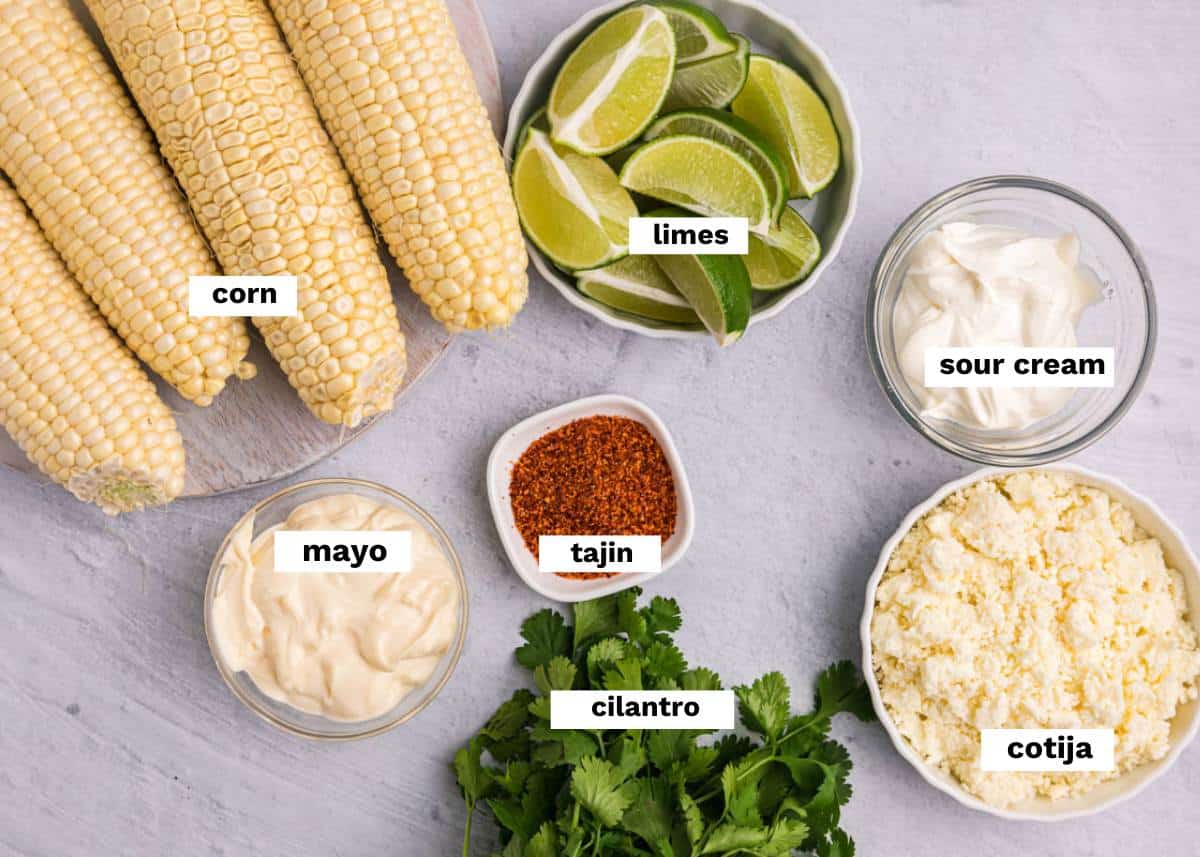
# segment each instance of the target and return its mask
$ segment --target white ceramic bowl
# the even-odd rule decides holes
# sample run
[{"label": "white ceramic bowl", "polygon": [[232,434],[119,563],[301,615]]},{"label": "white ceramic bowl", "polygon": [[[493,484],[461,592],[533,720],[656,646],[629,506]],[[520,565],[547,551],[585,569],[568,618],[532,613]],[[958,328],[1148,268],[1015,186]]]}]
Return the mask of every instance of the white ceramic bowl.
[{"label": "white ceramic bowl", "polygon": [[525,583],[541,595],[562,602],[576,602],[604,596],[642,583],[658,574],[621,574],[614,577],[585,580],[564,578],[539,571],[537,562],[524,543],[515,523],[509,490],[512,468],[530,444],[546,433],[581,418],[599,415],[627,417],[643,423],[654,436],[664,453],[674,475],[677,503],[676,530],[662,546],[662,575],[683,556],[691,542],[694,524],[693,500],[685,471],[677,449],[664,423],[648,406],[631,398],[618,395],[600,395],[579,399],[533,415],[509,429],[499,438],[490,455],[487,467],[487,490],[494,521],[501,541],[512,566]]},{"label": "white ceramic bowl", "polygon": [[928,499],[912,510],[882,549],[879,560],[867,584],[865,606],[860,628],[864,672],[875,710],[899,753],[917,770],[926,781],[968,807],[1008,819],[1040,821],[1057,821],[1094,814],[1136,795],[1171,766],[1200,729],[1200,699],[1181,704],[1170,726],[1170,749],[1162,759],[1138,767],[1075,798],[1051,801],[1042,797],[1007,809],[991,806],[966,791],[955,778],[924,760],[900,733],[883,702],[873,667],[871,627],[877,587],[900,540],[920,518],[951,494],[977,481],[1028,470],[1065,472],[1083,484],[1104,490],[1124,505],[1142,528],[1161,542],[1168,565],[1179,571],[1185,580],[1190,620],[1196,625],[1200,619],[1200,564],[1180,531],[1170,523],[1153,502],[1114,479],[1073,465],[1056,464],[1016,469],[986,468],[943,486]]},{"label": "white ceramic bowl", "polygon": [[[842,163],[835,180],[814,199],[793,201],[793,206],[805,217],[820,237],[824,255],[806,279],[792,287],[774,292],[755,293],[750,325],[772,318],[801,295],[813,288],[824,271],[833,262],[854,217],[862,172],[858,129],[846,91],[823,52],[793,22],[756,0],[691,0],[714,11],[731,31],[749,37],[756,51],[776,56],[803,74],[820,93],[829,108],[841,141]],[[631,4],[631,0],[615,0],[593,9],[553,40],[527,73],[510,109],[503,149],[508,164],[512,163],[520,130],[530,116],[546,102],[556,74],[572,50],[608,15]],[[557,269],[530,241],[526,243],[535,268],[572,304],[613,327],[653,337],[710,340],[710,334],[698,327],[689,329],[626,314],[589,299],[576,289],[573,278]]]}]

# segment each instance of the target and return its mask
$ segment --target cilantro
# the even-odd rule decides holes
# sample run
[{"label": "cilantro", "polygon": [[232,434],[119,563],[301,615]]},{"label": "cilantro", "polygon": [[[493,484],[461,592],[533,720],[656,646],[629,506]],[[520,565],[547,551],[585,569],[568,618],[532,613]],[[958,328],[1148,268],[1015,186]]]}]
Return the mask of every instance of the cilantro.
[{"label": "cilantro", "polygon": [[854,857],[854,843],[839,826],[841,807],[851,798],[851,761],[844,747],[829,737],[831,718],[844,711],[866,721],[874,718],[865,684],[852,664],[840,661],[819,674],[812,711],[794,713],[788,680],[775,671],[736,689],[741,726],[752,735],[725,734],[714,740],[697,730],[551,730],[549,694],[556,690],[721,689],[721,677],[705,667],[691,667],[671,637],[682,625],[676,601],[658,596],[639,608],[640,589],[632,588],[616,595],[574,605],[573,625],[555,610],[541,610],[524,621],[516,660],[531,673],[533,689],[520,688],[501,704],[477,735],[455,754],[452,766],[467,808],[463,855],[469,853],[473,812],[482,807],[500,829],[499,857],[744,857],[789,857],[797,853],[828,857]]},{"label": "cilantro", "polygon": [[531,616],[522,624],[521,635],[526,643],[516,650],[516,659],[522,666],[531,669],[547,664],[555,657],[570,655],[571,633],[561,615],[551,609],[546,608]]}]

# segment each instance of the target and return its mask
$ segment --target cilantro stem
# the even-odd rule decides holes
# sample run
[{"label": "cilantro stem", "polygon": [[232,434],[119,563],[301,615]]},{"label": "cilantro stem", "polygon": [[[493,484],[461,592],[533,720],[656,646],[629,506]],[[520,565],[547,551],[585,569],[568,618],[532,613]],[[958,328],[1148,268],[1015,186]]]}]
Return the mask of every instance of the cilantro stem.
[{"label": "cilantro stem", "polygon": [[469,852],[473,815],[475,807],[475,802],[472,798],[467,800],[467,814],[462,852],[462,857],[469,857]]}]

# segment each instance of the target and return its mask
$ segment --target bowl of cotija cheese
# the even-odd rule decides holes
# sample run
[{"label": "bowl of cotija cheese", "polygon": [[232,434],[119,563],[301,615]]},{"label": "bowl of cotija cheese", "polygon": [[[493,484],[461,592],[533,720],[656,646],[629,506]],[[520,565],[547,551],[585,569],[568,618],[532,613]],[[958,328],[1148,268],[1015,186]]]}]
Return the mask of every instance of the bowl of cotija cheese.
[{"label": "bowl of cotija cheese", "polygon": [[[1056,820],[1094,813],[1136,794],[1171,765],[1200,727],[1200,633],[1200,565],[1181,534],[1150,501],[1111,478],[1073,466],[1057,465],[1035,469],[982,471],[948,484],[911,512],[884,548],[868,585],[861,629],[865,673],[877,713],[897,748],[928,782],[970,807],[1013,819]],[[1113,767],[1109,770],[985,771],[980,763],[981,735],[988,729],[1113,730]]]}]

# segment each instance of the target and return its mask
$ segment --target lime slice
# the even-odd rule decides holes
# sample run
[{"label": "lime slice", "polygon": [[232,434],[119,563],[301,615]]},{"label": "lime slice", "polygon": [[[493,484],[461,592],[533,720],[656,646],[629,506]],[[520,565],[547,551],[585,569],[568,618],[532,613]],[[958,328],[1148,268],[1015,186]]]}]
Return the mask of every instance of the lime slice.
[{"label": "lime slice", "polygon": [[639,5],[621,11],[596,28],[570,55],[555,79],[548,103],[548,113],[554,142],[584,154],[603,155],[615,150],[639,136],[660,109],[672,79],[676,53],[674,37],[666,14],[653,6]]},{"label": "lime slice", "polygon": [[628,254],[628,219],[638,214],[630,195],[620,185],[616,174],[601,158],[585,156],[554,146],[546,132],[531,127],[513,168],[513,189],[521,222],[527,235],[556,265],[567,270],[599,267]]},{"label": "lime slice", "polygon": [[545,106],[543,106],[530,116],[522,127],[519,133],[516,149],[518,153],[525,146],[529,133],[530,129],[535,128],[543,132],[548,134],[550,129]]},{"label": "lime slice", "polygon": [[681,293],[677,290],[651,256],[632,255],[601,268],[578,272],[578,288],[584,294],[612,308],[654,320],[686,324],[699,324],[699,318]]},{"label": "lime slice", "polygon": [[777,222],[789,196],[785,167],[781,158],[768,141],[749,123],[730,113],[709,108],[694,108],[669,114],[654,122],[644,134],[648,141],[667,135],[686,134],[704,137],[728,145],[748,160],[763,178],[772,200],[772,219]]},{"label": "lime slice", "polygon": [[677,65],[669,90],[662,106],[663,110],[671,111],[689,107],[703,107],[724,108],[736,97],[746,83],[749,68],[750,48],[749,42],[741,36],[734,33],[733,37],[737,42],[737,50],[732,53],[691,63]]},{"label": "lime slice", "polygon": [[753,54],[749,64],[749,77],[744,88],[733,101],[731,109],[763,132],[784,158],[791,192],[798,196],[811,197],[828,185],[836,173],[840,162],[840,146],[837,132],[827,108],[818,93],[796,72],[774,59]]},{"label": "lime slice", "polygon": [[661,9],[668,17],[676,41],[676,64],[682,65],[732,53],[737,49],[737,43],[716,15],[708,10],[683,0],[652,0],[651,4]]},{"label": "lime slice", "polygon": [[[748,325],[751,309],[751,285],[745,266],[739,256],[729,255],[695,254],[691,255],[654,255],[654,259],[676,288],[688,301],[704,325],[722,347],[739,340]],[[686,216],[685,212],[669,208],[663,208],[648,213],[646,217],[675,217]]]},{"label": "lime slice", "polygon": [[772,199],[763,178],[749,161],[729,145],[694,135],[674,135],[659,138],[643,145],[625,162],[620,174],[620,183],[629,190],[671,203],[705,216],[747,217],[750,230],[765,233],[772,222]]},{"label": "lime slice", "polygon": [[821,255],[820,240],[801,215],[789,207],[784,210],[778,226],[772,227],[766,235],[750,234],[748,240],[748,252],[744,259],[753,289],[767,291],[780,289],[804,279],[815,266]]}]

